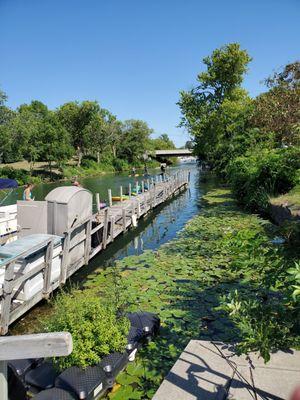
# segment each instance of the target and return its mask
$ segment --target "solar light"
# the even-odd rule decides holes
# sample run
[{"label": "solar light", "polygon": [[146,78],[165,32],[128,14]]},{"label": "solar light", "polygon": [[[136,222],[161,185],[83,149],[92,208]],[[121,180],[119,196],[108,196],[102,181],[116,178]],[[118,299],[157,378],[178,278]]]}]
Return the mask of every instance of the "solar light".
[{"label": "solar light", "polygon": [[150,330],[149,326],[144,326],[143,330],[146,335],[147,333],[147,336],[150,332]]},{"label": "solar light", "polygon": [[133,344],[132,343],[128,343],[126,347],[126,350],[128,354],[130,354],[134,348]]},{"label": "solar light", "polygon": [[144,326],[143,331],[146,337],[146,339],[149,343],[151,340],[151,331],[149,326]]},{"label": "solar light", "polygon": [[79,394],[79,399],[82,400],[86,399],[87,396],[86,395],[85,391],[80,391]]}]

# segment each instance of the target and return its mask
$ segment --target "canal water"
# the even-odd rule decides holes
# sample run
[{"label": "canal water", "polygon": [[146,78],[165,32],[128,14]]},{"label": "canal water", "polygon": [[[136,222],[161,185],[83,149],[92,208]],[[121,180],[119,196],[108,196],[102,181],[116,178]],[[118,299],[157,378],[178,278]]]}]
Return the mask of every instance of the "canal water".
[{"label": "canal water", "polygon": [[[146,250],[156,250],[163,244],[172,240],[191,218],[199,213],[201,196],[207,191],[209,185],[195,164],[184,164],[170,169],[168,173],[172,174],[179,170],[190,170],[190,184],[188,189],[167,202],[161,205],[144,217],[139,220],[138,227],[130,230],[123,235],[120,236],[102,252],[92,259],[88,266],[81,268],[71,279],[71,285],[76,284],[82,285],[89,275],[99,268],[105,267],[109,265],[115,260],[131,255],[137,255]],[[109,175],[81,179],[82,186],[90,190],[94,193],[100,193],[101,202],[107,200],[107,190],[111,187],[113,195],[117,195],[121,184],[125,190],[128,186],[129,182],[133,183],[133,178],[128,177],[128,175],[115,175],[111,174]],[[42,303],[38,305],[23,318],[12,327],[12,332],[17,333],[28,332],[38,319],[40,315],[47,312],[47,303]],[[33,194],[37,200],[41,200],[55,187],[60,186],[67,183],[42,184],[34,188]]]}]

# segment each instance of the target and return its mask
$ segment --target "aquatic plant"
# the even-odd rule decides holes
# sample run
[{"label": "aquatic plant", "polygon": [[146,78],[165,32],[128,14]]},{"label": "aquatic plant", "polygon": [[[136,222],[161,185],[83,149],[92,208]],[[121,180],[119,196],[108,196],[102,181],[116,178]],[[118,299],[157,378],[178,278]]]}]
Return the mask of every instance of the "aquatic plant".
[{"label": "aquatic plant", "polygon": [[116,310],[111,305],[103,304],[102,299],[92,291],[87,291],[74,290],[70,293],[61,293],[55,300],[53,306],[54,310],[42,323],[44,330],[48,332],[67,331],[72,334],[73,342],[73,351],[69,356],[57,358],[55,362],[59,369],[64,369],[74,365],[84,367],[95,364],[104,356],[115,351],[123,351],[127,343],[127,336],[130,324],[128,319],[124,317],[116,315]]}]

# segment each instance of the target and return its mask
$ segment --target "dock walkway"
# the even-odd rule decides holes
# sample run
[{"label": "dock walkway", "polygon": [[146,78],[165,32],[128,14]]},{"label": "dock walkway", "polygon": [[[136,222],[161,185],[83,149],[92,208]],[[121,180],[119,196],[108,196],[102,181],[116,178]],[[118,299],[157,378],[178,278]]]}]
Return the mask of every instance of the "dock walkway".
[{"label": "dock walkway", "polygon": [[112,191],[108,191],[109,203],[104,209],[100,209],[100,198],[96,195],[97,211],[86,218],[77,222],[61,236],[46,234],[36,234],[23,237],[14,242],[0,247],[0,334],[6,334],[10,324],[14,322],[41,300],[47,297],[57,288],[65,283],[68,278],[80,268],[88,264],[90,259],[103,250],[120,235],[124,233],[131,227],[137,225],[139,219],[146,215],[152,210],[187,188],[190,174],[186,171],[179,171],[174,175],[167,177],[158,176],[155,180],[140,181],[140,185],[136,185],[135,193],[140,193],[134,196],[130,184],[128,189],[129,193],[123,200],[122,193],[124,189],[120,188],[121,201],[112,204]]},{"label": "dock walkway", "polygon": [[220,342],[216,342],[196,340],[191,340],[167,376],[154,396],[152,400],[223,400],[227,399],[246,400],[288,400],[296,387],[300,385],[300,351],[291,350],[287,352],[279,351],[271,355],[271,359],[267,364],[255,353],[251,353],[247,356],[237,356],[233,346]]}]

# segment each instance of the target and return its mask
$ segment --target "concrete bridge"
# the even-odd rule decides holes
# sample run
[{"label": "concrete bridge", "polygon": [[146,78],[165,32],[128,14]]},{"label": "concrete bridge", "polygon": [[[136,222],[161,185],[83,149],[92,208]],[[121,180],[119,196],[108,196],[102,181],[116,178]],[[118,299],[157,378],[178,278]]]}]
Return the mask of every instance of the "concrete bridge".
[{"label": "concrete bridge", "polygon": [[146,153],[146,157],[156,158],[175,157],[188,157],[193,156],[193,152],[191,150],[187,149],[171,149],[169,150],[157,150],[152,152],[148,152]]}]

